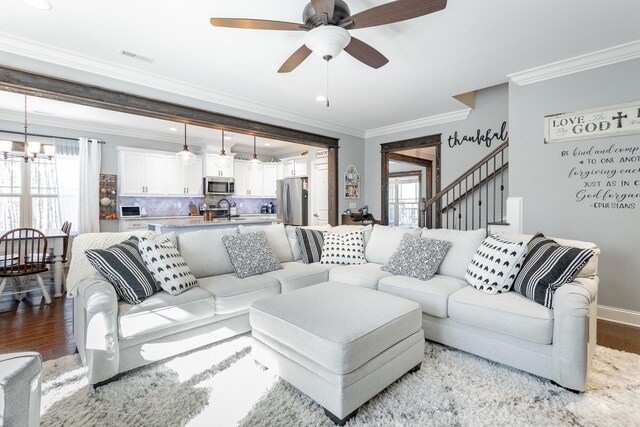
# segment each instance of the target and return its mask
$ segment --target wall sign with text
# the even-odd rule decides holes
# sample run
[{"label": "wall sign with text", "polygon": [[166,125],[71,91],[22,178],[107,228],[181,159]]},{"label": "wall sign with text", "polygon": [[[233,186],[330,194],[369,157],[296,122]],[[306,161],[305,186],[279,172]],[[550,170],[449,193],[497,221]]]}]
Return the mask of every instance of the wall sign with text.
[{"label": "wall sign with text", "polygon": [[603,107],[567,113],[545,116],[544,121],[545,143],[551,143],[614,136],[626,135],[640,133],[640,101],[636,102]]}]

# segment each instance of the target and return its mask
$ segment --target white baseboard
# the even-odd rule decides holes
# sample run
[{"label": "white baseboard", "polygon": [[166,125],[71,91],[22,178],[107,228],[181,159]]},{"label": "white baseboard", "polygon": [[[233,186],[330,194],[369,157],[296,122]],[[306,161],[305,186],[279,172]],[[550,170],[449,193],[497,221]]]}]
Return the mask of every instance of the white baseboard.
[{"label": "white baseboard", "polygon": [[600,319],[618,323],[626,324],[631,326],[640,327],[640,312],[616,308],[602,305],[598,305],[598,318]]}]

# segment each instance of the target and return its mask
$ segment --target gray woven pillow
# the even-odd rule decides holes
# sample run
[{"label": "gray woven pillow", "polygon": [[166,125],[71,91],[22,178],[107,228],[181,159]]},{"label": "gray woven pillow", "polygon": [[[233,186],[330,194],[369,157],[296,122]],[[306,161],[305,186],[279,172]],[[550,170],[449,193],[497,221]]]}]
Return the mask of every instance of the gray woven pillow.
[{"label": "gray woven pillow", "polygon": [[416,278],[423,280],[429,280],[435,273],[440,265],[451,245],[451,242],[446,241],[424,238],[407,233],[404,235],[398,248],[386,264],[380,269],[398,275]]},{"label": "gray woven pillow", "polygon": [[223,243],[228,252],[232,264],[238,277],[243,278],[271,271],[278,270],[283,268],[270,245],[265,232],[263,231],[233,235],[227,235],[222,237]]}]

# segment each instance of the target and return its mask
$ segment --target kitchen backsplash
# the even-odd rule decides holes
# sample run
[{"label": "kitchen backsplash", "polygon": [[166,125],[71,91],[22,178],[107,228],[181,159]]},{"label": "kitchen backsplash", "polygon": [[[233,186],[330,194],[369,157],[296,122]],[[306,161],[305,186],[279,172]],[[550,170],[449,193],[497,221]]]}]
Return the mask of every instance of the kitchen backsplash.
[{"label": "kitchen backsplash", "polygon": [[[118,197],[118,205],[138,205],[145,210],[147,216],[184,216],[189,215],[189,204],[192,203],[199,207],[201,204],[205,203],[210,205],[216,204],[221,198],[208,198],[198,197],[192,198],[148,197]],[[259,214],[261,207],[271,202],[275,205],[276,199],[269,198],[261,199],[232,197],[227,199],[237,204],[237,214]]]}]

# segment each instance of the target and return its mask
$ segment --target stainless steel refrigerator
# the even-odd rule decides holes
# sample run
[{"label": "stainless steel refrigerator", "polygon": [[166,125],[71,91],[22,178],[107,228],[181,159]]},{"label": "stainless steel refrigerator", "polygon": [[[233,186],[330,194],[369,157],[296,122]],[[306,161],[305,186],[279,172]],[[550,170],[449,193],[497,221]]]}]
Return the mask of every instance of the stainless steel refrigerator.
[{"label": "stainless steel refrigerator", "polygon": [[277,220],[287,225],[293,225],[304,226],[308,225],[308,177],[292,177],[278,180],[276,189],[277,201],[276,210],[277,216]]}]

